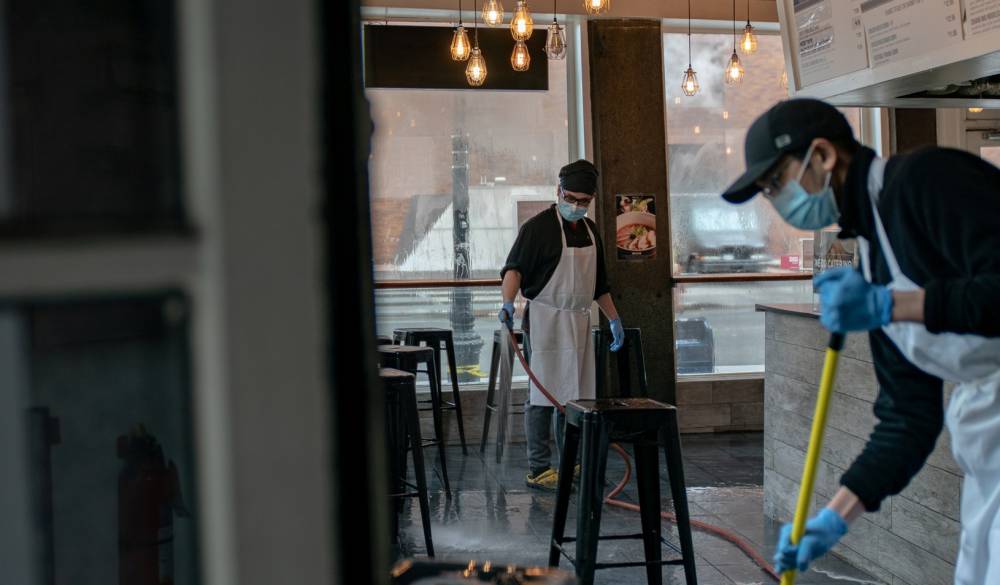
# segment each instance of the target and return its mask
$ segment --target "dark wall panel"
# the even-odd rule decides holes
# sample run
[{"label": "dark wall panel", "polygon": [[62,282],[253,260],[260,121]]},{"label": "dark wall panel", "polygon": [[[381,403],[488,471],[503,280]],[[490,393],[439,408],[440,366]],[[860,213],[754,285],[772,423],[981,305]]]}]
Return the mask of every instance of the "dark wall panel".
[{"label": "dark wall panel", "polygon": [[[512,69],[510,59],[514,44],[508,27],[493,29],[479,28],[479,45],[487,63],[487,80],[481,87],[473,88],[468,85],[465,75],[466,62],[452,61],[449,51],[454,28],[448,27],[365,25],[364,44],[365,86],[371,88],[473,89],[494,90],[548,90],[547,58],[544,52],[546,33],[544,26],[540,27],[536,24],[532,37],[526,42],[531,56],[529,71],[517,72]],[[474,42],[475,34],[469,28],[470,42]]]}]

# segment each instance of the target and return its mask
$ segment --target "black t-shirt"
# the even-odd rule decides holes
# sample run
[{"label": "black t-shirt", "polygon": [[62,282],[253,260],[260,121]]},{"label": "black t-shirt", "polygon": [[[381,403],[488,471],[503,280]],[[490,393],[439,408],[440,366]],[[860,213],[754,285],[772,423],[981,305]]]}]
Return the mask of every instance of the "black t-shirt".
[{"label": "black t-shirt", "polygon": [[[927,329],[933,332],[948,331],[993,336],[1000,334],[1000,170],[971,153],[943,148],[932,148],[894,157],[887,161],[878,207],[888,237],[902,272],[925,290],[924,318]],[[876,511],[885,497],[899,493],[919,471],[934,448],[944,420],[942,380],[924,372],[908,361],[881,328],[868,333],[880,390],[873,409],[878,421],[861,454],[842,477],[840,482],[857,494],[867,510]],[[865,147],[852,159],[847,178],[847,192],[840,222],[845,236],[862,235],[871,243],[869,258],[874,283],[887,284],[892,278],[877,236],[867,188],[868,173],[875,153]]]},{"label": "black t-shirt", "polygon": [[[501,279],[508,270],[517,270],[521,275],[521,295],[530,300],[535,298],[543,289],[556,269],[562,253],[562,240],[558,230],[557,217],[562,225],[568,247],[585,247],[592,244],[586,228],[581,221],[572,223],[565,221],[552,206],[528,220],[522,227],[501,271]],[[583,218],[594,234],[597,250],[597,269],[594,300],[611,291],[608,284],[602,242],[594,222],[588,218]]]}]

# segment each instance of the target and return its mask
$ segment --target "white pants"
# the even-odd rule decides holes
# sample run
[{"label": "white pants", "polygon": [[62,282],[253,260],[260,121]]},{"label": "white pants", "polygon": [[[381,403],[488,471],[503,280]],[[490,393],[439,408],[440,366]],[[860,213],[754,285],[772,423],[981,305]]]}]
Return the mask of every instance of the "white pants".
[{"label": "white pants", "polygon": [[946,415],[947,424],[952,437],[952,455],[965,474],[961,503],[961,533],[959,554],[955,574],[955,585],[975,585],[1000,584],[1000,376],[994,376],[983,382],[959,385],[954,391]]}]

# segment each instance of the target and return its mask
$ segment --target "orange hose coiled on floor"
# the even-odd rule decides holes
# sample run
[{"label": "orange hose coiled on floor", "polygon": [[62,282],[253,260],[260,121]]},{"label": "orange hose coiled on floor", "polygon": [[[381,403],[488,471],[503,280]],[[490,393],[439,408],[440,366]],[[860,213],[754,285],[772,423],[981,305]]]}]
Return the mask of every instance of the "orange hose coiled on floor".
[{"label": "orange hose coiled on floor", "polygon": [[[769,562],[745,539],[735,533],[724,528],[696,520],[690,519],[690,526],[723,539],[738,547],[745,554],[764,572],[776,581],[780,580],[779,576],[772,568]],[[630,481],[632,468],[629,456],[625,449],[616,443],[611,443],[610,447],[621,457],[626,467],[625,474],[619,482],[604,499],[605,504],[636,512],[640,511],[639,505],[616,499]],[[514,337],[508,333],[507,337],[514,351],[529,377],[538,389],[561,413],[565,413],[565,407],[557,401],[553,395],[541,384],[530,367]],[[661,517],[668,521],[676,523],[674,514],[667,512],[661,512]]]}]

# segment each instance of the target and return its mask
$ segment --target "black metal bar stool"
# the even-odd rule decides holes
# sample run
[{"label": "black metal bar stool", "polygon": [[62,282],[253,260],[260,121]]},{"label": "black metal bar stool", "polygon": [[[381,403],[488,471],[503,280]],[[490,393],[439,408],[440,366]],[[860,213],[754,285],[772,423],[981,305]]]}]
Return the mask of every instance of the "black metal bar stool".
[{"label": "black metal bar stool", "polygon": [[393,340],[391,337],[382,335],[377,335],[377,346],[388,345],[393,345]]},{"label": "black metal bar stool", "polygon": [[[648,584],[662,585],[662,565],[683,565],[687,585],[696,585],[695,561],[683,472],[676,408],[647,398],[573,400],[567,404],[564,446],[559,472],[559,481],[548,565],[557,568],[561,553],[573,564],[582,585],[592,585],[596,569],[646,566]],[[633,443],[642,530],[640,534],[600,536],[608,447],[611,441]],[[679,550],[661,536],[658,449],[661,444],[665,447],[669,478],[681,546]],[[598,540],[635,538],[644,541],[645,562],[602,563],[597,561]],[[573,479],[573,465],[582,442],[576,538],[565,538],[564,533]],[[681,554],[681,558],[663,561],[661,544]],[[576,542],[575,558],[568,554],[563,543]]]},{"label": "black metal bar stool", "polygon": [[446,410],[453,410],[456,416],[459,435],[462,447],[463,455],[467,455],[466,444],[457,373],[457,368],[452,330],[448,329],[429,327],[422,328],[402,328],[394,330],[394,343],[399,344],[419,346],[422,342],[435,350],[434,354],[438,380],[442,380],[442,362],[440,354],[443,344],[449,366],[452,389],[452,402],[445,401],[443,397],[439,397],[439,408]]},{"label": "black metal bar stool", "polygon": [[[502,341],[500,329],[494,331],[483,426],[480,448],[480,454],[485,453],[492,413],[496,412],[499,416],[496,440],[496,462],[500,463],[502,458],[510,414],[523,414],[523,410],[513,412],[510,408],[518,406],[511,402],[512,394],[510,384],[501,384],[499,389],[500,395],[497,400],[496,394],[501,356],[508,361],[507,365],[513,368],[513,354],[501,346]],[[513,329],[512,334],[519,347],[524,351],[524,332],[519,329]]]},{"label": "black metal bar stool", "polygon": [[[392,538],[398,541],[399,519],[403,498],[416,497],[419,502],[425,544],[428,556],[434,557],[434,552],[431,529],[429,504],[415,387],[415,374],[383,367],[379,372],[385,392],[385,420],[389,453],[390,489],[390,499],[395,500],[392,515]],[[412,451],[415,485],[406,480],[406,465],[407,451]]]},{"label": "black metal bar stool", "polygon": [[633,356],[635,377],[638,387],[638,396],[643,397],[647,395],[648,391],[643,349],[640,328],[625,328],[625,344],[616,352],[610,352],[609,346],[613,339],[611,331],[594,327],[591,332],[596,354],[596,396],[606,396],[604,389],[605,373],[608,366],[609,354],[613,355],[617,361],[619,397],[634,397],[632,381],[633,377],[633,369],[629,359]]},{"label": "black metal bar stool", "polygon": [[[440,383],[434,363],[434,349],[429,347],[390,345],[385,345],[378,348],[379,356],[379,366],[383,368],[392,368],[411,373],[415,376],[419,373],[426,373],[429,379],[431,402],[431,408],[417,410],[431,410],[435,435],[433,439],[423,439],[423,446],[437,445],[438,449],[441,474],[446,493],[450,498],[450,486],[447,473],[445,443],[441,417],[440,398]],[[427,369],[421,370],[419,365],[425,365]]]}]

